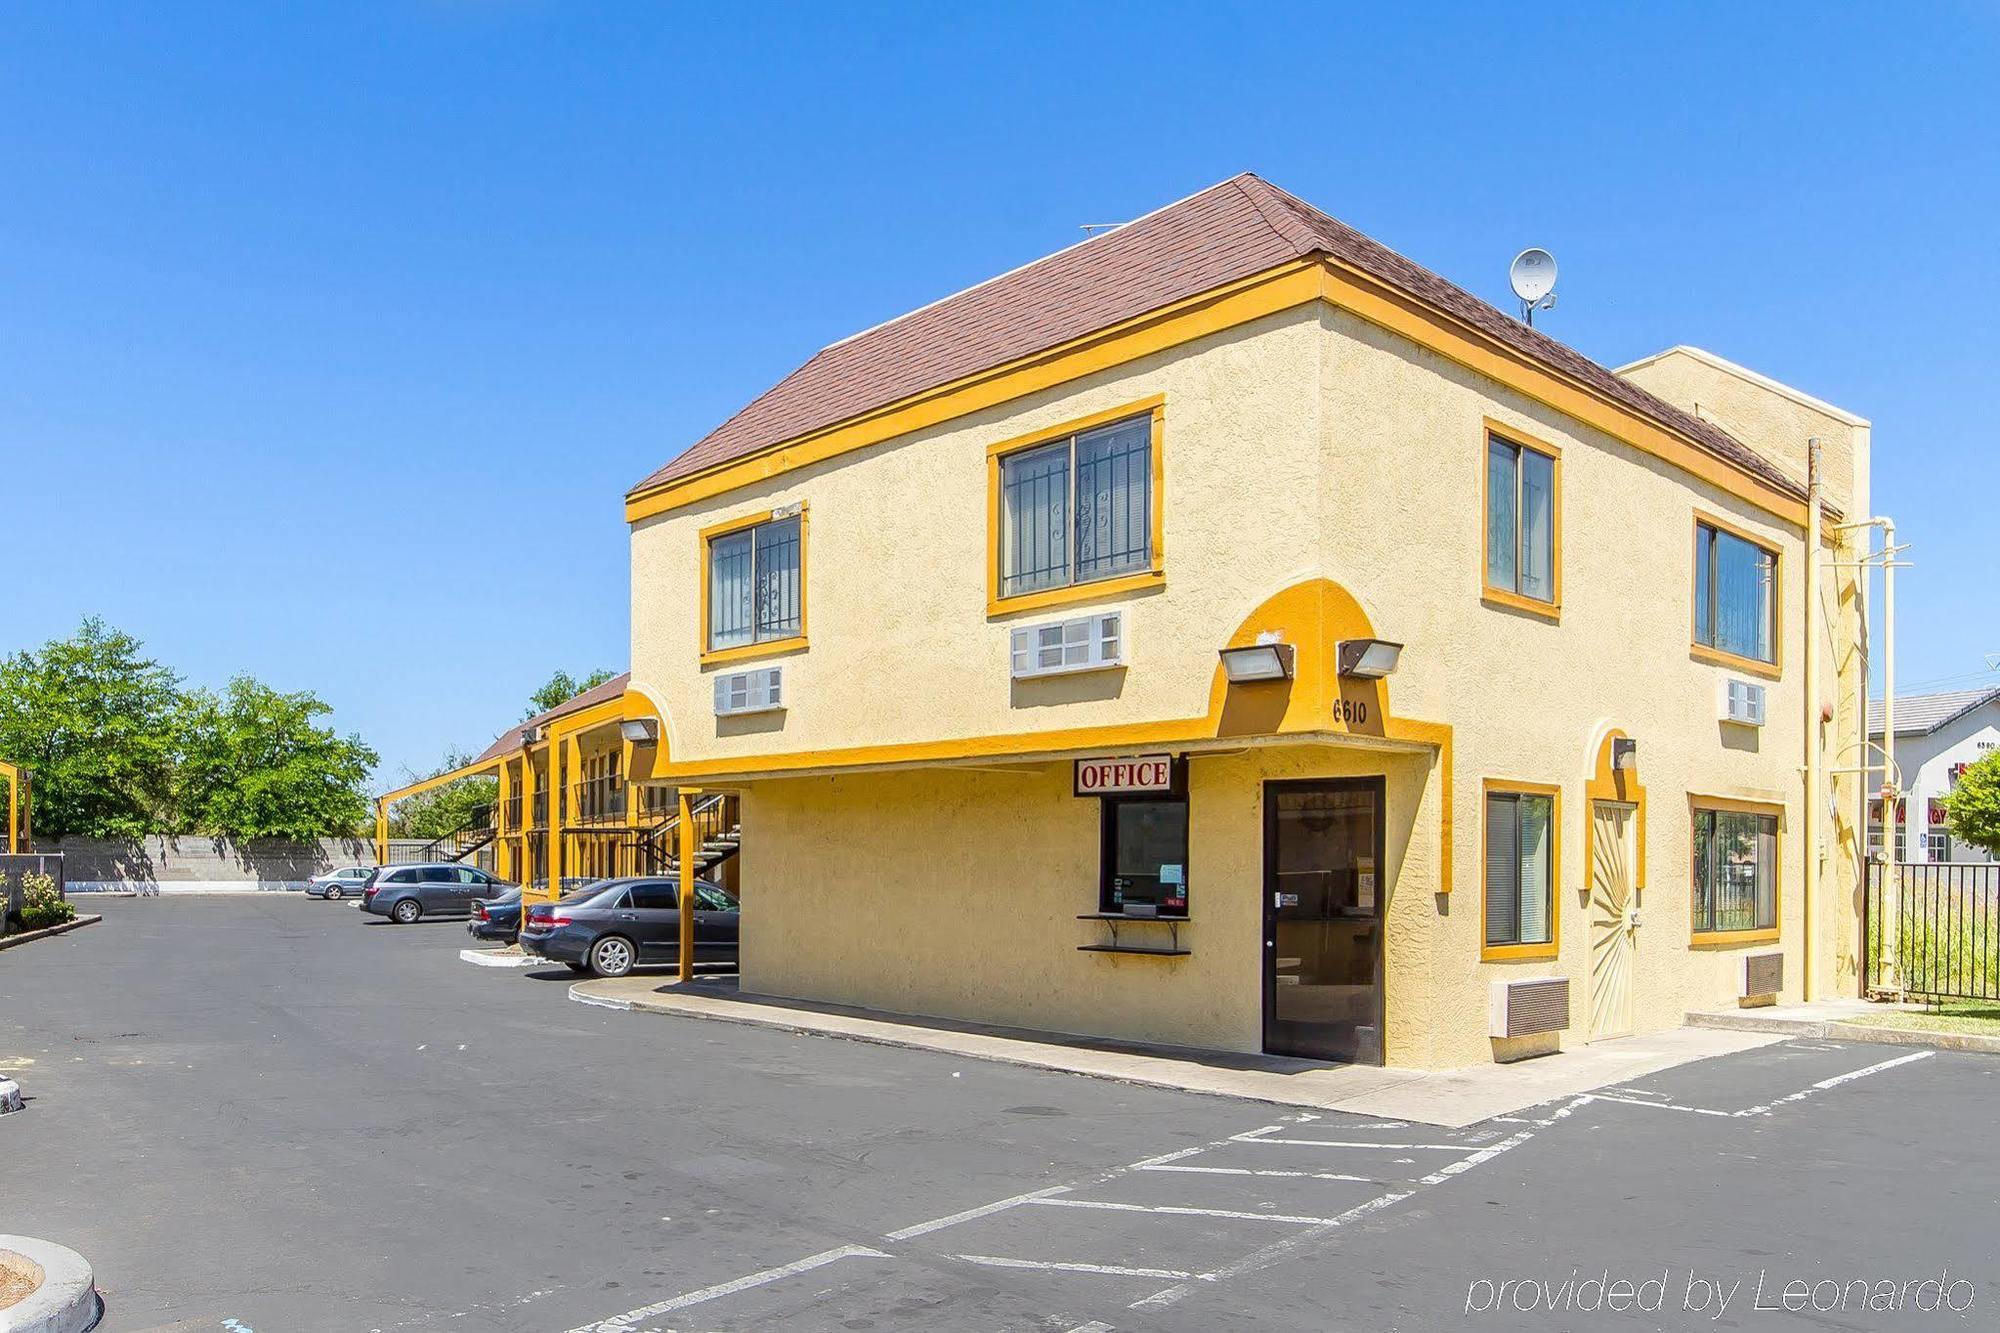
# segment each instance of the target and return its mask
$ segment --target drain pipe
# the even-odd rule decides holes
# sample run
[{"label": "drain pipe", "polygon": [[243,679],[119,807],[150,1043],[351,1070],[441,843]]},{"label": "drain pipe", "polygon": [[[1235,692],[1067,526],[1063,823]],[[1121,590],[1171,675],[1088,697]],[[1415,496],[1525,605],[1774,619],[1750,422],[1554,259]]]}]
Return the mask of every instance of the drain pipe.
[{"label": "drain pipe", "polygon": [[1804,590],[1806,771],[1804,811],[1805,849],[1803,898],[1802,995],[1808,1003],[1818,996],[1813,973],[1821,875],[1821,800],[1823,736],[1820,681],[1821,601],[1820,576],[1822,527],[1821,510],[1821,444],[1816,436],[1807,442],[1807,524]]}]

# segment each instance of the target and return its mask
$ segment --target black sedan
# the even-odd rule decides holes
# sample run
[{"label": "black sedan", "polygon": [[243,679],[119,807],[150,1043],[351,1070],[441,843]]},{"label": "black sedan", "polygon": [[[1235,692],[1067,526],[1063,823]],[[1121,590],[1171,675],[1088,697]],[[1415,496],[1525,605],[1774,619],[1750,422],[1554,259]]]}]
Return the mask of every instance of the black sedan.
[{"label": "black sedan", "polygon": [[[679,962],[679,918],[676,881],[662,876],[606,880],[589,892],[553,904],[531,903],[518,937],[523,951],[606,977],[624,976],[638,966]],[[740,909],[737,899],[712,882],[696,881],[695,962],[735,963],[738,959]]]}]

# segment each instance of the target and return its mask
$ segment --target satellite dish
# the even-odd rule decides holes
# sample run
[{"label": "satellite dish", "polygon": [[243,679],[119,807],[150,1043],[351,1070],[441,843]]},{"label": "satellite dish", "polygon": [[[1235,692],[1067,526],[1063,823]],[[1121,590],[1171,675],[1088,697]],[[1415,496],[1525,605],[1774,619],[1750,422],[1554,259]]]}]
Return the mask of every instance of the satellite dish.
[{"label": "satellite dish", "polygon": [[1557,279],[1557,265],[1554,256],[1544,248],[1530,248],[1524,250],[1514,258],[1510,267],[1510,281],[1515,295],[1525,303],[1535,304],[1552,291]]},{"label": "satellite dish", "polygon": [[1553,293],[1558,273],[1556,260],[1550,252],[1536,246],[1521,251],[1511,263],[1509,273],[1512,289],[1523,305],[1523,317],[1532,327],[1534,309],[1553,309],[1555,302]]}]

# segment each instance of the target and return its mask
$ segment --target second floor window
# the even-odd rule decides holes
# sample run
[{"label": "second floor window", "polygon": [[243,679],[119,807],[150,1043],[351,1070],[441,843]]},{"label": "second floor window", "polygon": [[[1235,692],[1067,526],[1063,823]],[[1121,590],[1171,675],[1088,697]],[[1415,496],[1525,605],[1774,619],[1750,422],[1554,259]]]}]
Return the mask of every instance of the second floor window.
[{"label": "second floor window", "polygon": [[1551,454],[1489,433],[1487,452],[1485,585],[1489,589],[1553,605],[1557,599],[1556,572],[1556,460]]},{"label": "second floor window", "polygon": [[795,514],[784,519],[769,521],[711,538],[708,550],[708,649],[712,651],[798,637],[803,633],[803,590],[801,517]]},{"label": "second floor window", "polygon": [[1695,540],[1695,642],[1719,652],[1764,663],[1775,663],[1775,605],[1776,554],[1771,550],[1707,522],[1697,522]]},{"label": "second floor window", "polygon": [[1148,414],[1083,432],[1001,457],[1000,597],[1008,597],[1112,577],[1150,568],[1152,553],[1153,418]]}]

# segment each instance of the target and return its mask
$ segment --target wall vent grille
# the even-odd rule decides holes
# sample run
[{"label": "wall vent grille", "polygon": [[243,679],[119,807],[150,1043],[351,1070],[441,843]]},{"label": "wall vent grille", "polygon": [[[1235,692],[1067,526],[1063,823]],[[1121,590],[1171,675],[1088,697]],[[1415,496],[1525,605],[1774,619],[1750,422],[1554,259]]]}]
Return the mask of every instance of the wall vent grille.
[{"label": "wall vent grille", "polygon": [[1491,989],[1490,1035],[1499,1038],[1512,1038],[1566,1030],[1569,1025],[1569,980],[1565,978],[1541,979],[1494,982]]}]

